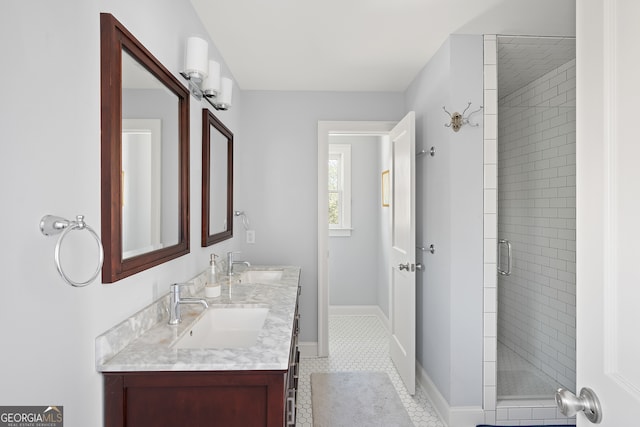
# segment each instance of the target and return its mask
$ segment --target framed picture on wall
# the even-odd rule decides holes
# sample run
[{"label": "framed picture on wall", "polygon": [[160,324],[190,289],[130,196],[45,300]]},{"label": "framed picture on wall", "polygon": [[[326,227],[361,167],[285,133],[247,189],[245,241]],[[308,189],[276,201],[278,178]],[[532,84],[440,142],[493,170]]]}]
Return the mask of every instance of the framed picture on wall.
[{"label": "framed picture on wall", "polygon": [[382,206],[384,207],[388,207],[389,205],[389,193],[390,189],[389,176],[389,170],[386,170],[382,172],[381,190],[381,194]]}]

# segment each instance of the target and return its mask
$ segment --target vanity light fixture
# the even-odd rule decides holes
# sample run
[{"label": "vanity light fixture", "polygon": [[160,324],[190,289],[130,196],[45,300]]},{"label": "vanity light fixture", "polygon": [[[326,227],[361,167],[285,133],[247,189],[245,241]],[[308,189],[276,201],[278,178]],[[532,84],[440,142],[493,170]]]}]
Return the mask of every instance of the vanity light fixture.
[{"label": "vanity light fixture", "polygon": [[202,91],[204,96],[209,97],[216,97],[220,92],[220,65],[217,61],[210,60],[208,67],[208,75],[203,82],[202,87]]},{"label": "vanity light fixture", "polygon": [[233,83],[230,78],[222,77],[220,80],[221,87],[221,91],[219,96],[218,96],[216,104],[218,109],[223,110],[227,110],[231,106]]},{"label": "vanity light fixture", "polygon": [[217,110],[228,110],[231,105],[233,83],[231,79],[220,76],[220,63],[208,59],[208,43],[204,39],[197,37],[189,37],[186,44],[185,69],[180,73],[188,82],[191,95],[199,100],[204,99]]},{"label": "vanity light fixture", "polygon": [[185,63],[185,69],[182,74],[186,75],[189,80],[200,84],[208,74],[208,43],[203,39],[196,37],[189,37],[187,41]]}]

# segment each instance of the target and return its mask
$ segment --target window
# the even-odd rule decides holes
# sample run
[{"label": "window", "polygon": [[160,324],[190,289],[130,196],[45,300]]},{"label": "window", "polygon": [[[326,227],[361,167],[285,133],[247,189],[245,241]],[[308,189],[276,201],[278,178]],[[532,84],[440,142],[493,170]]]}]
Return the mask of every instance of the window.
[{"label": "window", "polygon": [[348,144],[329,144],[328,177],[329,236],[351,236],[351,146]]}]

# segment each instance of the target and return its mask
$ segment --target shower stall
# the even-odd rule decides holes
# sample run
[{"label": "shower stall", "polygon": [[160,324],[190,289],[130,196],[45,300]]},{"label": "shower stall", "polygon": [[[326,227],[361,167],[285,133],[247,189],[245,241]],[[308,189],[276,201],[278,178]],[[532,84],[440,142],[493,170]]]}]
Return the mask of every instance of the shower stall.
[{"label": "shower stall", "polygon": [[[496,421],[547,421],[560,418],[552,401],[556,388],[564,387],[575,392],[576,374],[576,298],[576,187],[576,133],[575,38],[546,37],[496,36],[497,87],[497,210],[497,329],[495,374]],[[511,411],[515,408],[527,408],[531,410]]]}]

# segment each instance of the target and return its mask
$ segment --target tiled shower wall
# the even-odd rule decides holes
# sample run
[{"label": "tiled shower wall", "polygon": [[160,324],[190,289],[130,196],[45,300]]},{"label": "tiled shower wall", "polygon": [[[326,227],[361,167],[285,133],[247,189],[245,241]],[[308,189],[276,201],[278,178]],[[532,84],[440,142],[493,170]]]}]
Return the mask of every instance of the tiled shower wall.
[{"label": "tiled shower wall", "polygon": [[484,200],[484,268],[483,345],[483,406],[486,423],[492,424],[496,422],[496,373],[497,351],[497,284],[496,261],[497,227],[497,78],[497,35],[484,35],[484,42],[484,133],[483,137],[484,153],[484,178],[483,182]]},{"label": "tiled shower wall", "polygon": [[575,59],[499,100],[498,120],[498,238],[510,241],[512,246],[512,274],[498,277],[498,340],[510,348],[565,387],[575,391],[575,292],[575,252],[576,222],[575,175],[576,171],[575,152],[576,144],[575,121]]}]

